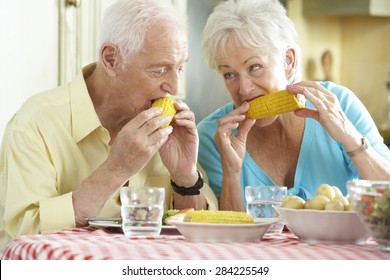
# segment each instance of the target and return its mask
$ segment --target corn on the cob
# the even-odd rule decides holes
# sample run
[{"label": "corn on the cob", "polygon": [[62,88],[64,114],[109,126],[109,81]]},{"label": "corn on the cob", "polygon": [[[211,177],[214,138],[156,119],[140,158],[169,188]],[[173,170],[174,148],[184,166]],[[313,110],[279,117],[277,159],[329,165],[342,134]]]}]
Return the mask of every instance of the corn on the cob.
[{"label": "corn on the cob", "polygon": [[[152,106],[153,107],[160,107],[162,108],[162,112],[161,115],[168,115],[172,117],[173,118],[176,113],[176,110],[174,105],[175,101],[170,97],[165,97],[153,101]],[[170,122],[167,123],[161,126],[161,128],[167,127],[170,123]]]},{"label": "corn on the cob", "polygon": [[199,223],[204,223],[225,224],[253,224],[254,220],[252,216],[244,212],[229,211],[207,210],[197,210],[193,211],[187,212],[184,218],[184,222]]},{"label": "corn on the cob", "polygon": [[285,90],[281,90],[273,93],[258,97],[254,99],[249,102],[250,107],[247,113],[248,118],[257,119],[285,113],[297,110],[297,109],[305,107],[305,97],[300,94],[294,94],[290,93]]}]

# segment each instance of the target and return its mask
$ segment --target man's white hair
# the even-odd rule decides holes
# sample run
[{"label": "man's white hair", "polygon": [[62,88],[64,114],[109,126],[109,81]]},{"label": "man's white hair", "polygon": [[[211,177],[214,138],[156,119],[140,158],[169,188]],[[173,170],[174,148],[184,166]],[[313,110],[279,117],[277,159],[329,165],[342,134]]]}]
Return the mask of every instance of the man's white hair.
[{"label": "man's white hair", "polygon": [[185,27],[184,22],[179,16],[171,1],[167,0],[119,0],[109,7],[105,13],[101,24],[99,49],[106,43],[114,44],[119,50],[123,60],[127,61],[132,56],[141,50],[144,42],[145,35],[149,27],[160,20],[171,21],[176,24]]}]

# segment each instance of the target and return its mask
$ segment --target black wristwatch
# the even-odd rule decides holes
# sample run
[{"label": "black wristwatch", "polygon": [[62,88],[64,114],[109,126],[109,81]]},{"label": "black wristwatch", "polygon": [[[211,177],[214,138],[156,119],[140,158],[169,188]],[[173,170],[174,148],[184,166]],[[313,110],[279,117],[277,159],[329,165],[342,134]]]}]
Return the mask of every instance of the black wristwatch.
[{"label": "black wristwatch", "polygon": [[203,177],[200,171],[198,169],[197,171],[198,175],[198,179],[196,183],[191,187],[185,187],[176,185],[171,179],[171,185],[174,191],[179,194],[183,196],[187,196],[198,195],[200,194],[200,190],[203,186],[204,182]]}]

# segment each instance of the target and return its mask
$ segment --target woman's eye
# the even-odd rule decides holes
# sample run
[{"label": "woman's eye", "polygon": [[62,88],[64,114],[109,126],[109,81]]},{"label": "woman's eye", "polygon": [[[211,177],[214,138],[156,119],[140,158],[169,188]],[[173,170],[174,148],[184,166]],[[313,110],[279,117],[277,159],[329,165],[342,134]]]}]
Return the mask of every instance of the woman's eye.
[{"label": "woman's eye", "polygon": [[223,76],[225,80],[226,79],[229,80],[234,78],[234,74],[230,72],[229,72],[227,74],[226,72]]}]

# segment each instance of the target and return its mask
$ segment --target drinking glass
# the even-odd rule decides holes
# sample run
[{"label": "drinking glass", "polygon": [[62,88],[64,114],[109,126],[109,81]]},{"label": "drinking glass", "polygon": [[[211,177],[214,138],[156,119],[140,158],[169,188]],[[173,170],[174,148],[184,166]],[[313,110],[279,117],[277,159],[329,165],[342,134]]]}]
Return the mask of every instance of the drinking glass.
[{"label": "drinking glass", "polygon": [[281,205],[282,200],[287,194],[287,187],[283,186],[245,186],[246,208],[246,212],[253,216],[255,222],[272,222],[276,221],[276,223],[272,224],[267,232],[268,233],[281,233],[284,226],[284,222],[279,218],[279,214],[275,210],[273,206]]},{"label": "drinking glass", "polygon": [[121,207],[122,227],[123,231],[126,237],[137,236],[156,236],[160,234],[162,226],[162,218],[164,210],[164,205],[165,189],[156,187],[121,187],[120,192]]}]

